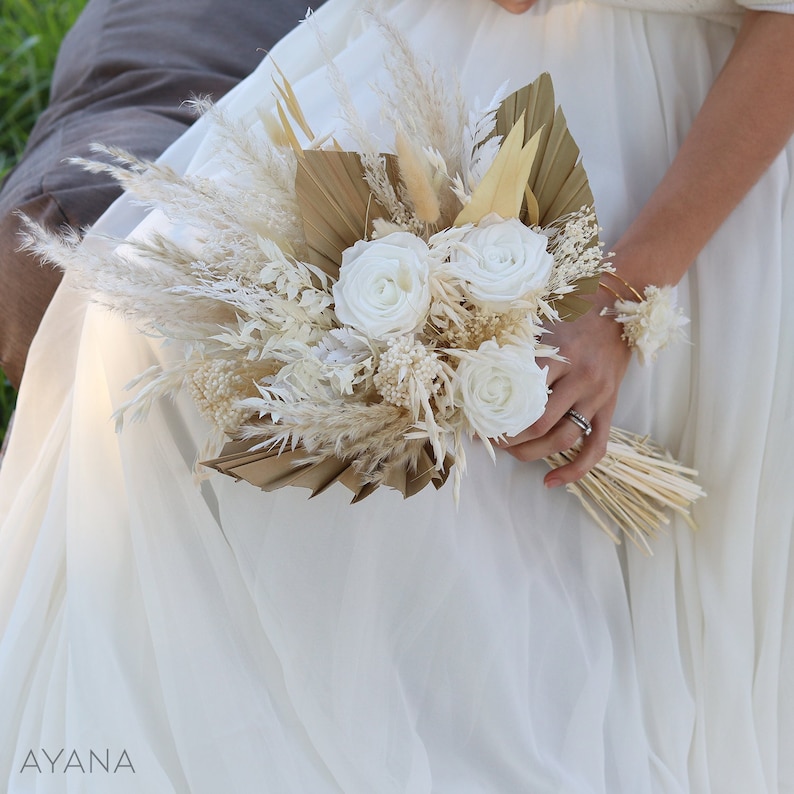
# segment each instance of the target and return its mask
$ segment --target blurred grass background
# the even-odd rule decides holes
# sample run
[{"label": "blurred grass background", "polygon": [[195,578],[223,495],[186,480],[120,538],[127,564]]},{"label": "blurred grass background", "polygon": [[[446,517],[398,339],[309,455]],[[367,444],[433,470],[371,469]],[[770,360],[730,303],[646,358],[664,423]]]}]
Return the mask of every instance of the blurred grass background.
[{"label": "blurred grass background", "polygon": [[[29,133],[38,116],[47,105],[52,71],[60,42],[77,17],[87,0],[0,0],[0,181],[21,156]],[[0,443],[4,437],[15,402],[16,394],[0,370]]]}]

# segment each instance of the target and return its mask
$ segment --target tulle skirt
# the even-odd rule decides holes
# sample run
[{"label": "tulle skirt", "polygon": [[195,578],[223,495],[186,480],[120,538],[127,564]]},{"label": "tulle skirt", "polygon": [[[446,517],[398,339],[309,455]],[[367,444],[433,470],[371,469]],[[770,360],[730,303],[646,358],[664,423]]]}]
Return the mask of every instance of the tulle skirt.
[{"label": "tulle skirt", "polygon": [[[597,792],[794,792],[794,596],[791,579],[794,314],[783,307],[794,295],[794,219],[790,146],[712,240],[678,290],[690,318],[690,343],[665,352],[653,367],[629,369],[614,424],[651,435],[696,469],[709,496],[696,505],[697,533],[675,519],[649,559],[630,546],[615,547],[568,493],[543,489],[544,463],[521,464],[501,453],[495,465],[474,441],[458,508],[449,487],[406,499],[383,489],[354,507],[341,486],[311,500],[298,488],[267,494],[220,476],[196,485],[191,469],[207,429],[187,399],[157,405],[146,422],[116,432],[110,415],[128,396],[123,386],[170,350],[62,287],[34,344],[0,486],[0,778],[8,792],[362,793]],[[590,177],[607,246],[618,237],[661,178],[732,44],[734,29],[690,16],[649,14],[579,2],[545,2],[517,18],[482,0],[391,0],[388,11],[420,51],[460,73],[466,94],[486,102],[508,77],[514,90],[548,70]],[[354,0],[331,0],[315,16],[364,116],[373,127],[380,123],[371,81],[383,72],[381,40],[358,19]],[[317,129],[338,127],[336,107],[312,31],[303,25],[272,52]],[[227,179],[205,122],[199,122],[165,156],[176,167]],[[256,129],[258,104],[272,104],[271,65],[267,62],[224,101],[228,113]],[[122,198],[99,223],[99,231],[127,234],[142,221],[141,208]]]}]

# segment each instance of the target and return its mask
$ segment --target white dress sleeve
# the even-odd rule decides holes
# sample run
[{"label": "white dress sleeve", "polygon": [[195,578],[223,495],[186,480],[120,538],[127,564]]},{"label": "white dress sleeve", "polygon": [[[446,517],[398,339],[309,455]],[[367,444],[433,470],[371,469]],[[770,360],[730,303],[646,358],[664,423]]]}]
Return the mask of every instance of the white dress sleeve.
[{"label": "white dress sleeve", "polygon": [[747,9],[785,13],[794,13],[794,0],[591,0],[597,3],[610,6],[650,12],[689,14],[726,23],[738,27],[741,22],[743,11]]},{"label": "white dress sleeve", "polygon": [[766,0],[763,2],[757,2],[754,0],[736,0],[740,5],[748,9],[763,11],[769,11],[781,13],[794,14],[794,3],[787,0],[781,0],[779,3],[774,0]]}]

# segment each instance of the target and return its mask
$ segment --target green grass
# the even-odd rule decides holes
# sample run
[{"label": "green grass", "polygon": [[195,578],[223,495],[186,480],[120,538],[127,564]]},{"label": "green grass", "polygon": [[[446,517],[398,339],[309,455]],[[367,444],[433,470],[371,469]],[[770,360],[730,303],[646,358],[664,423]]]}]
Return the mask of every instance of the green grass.
[{"label": "green grass", "polygon": [[20,156],[33,124],[48,102],[51,75],[58,48],[65,33],[71,26],[84,5],[86,0],[0,0],[0,125],[0,178],[9,170]]},{"label": "green grass", "polygon": [[[0,0],[0,180],[22,155],[29,132],[38,116],[47,105],[52,71],[60,42],[85,4],[86,0]],[[4,436],[8,421],[14,406],[15,393],[0,370],[0,442]]]}]

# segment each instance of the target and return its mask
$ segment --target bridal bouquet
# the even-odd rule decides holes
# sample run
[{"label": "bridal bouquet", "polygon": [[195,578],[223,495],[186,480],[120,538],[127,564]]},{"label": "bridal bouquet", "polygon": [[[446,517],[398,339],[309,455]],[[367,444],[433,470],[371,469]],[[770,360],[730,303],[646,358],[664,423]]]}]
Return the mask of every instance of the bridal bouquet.
[{"label": "bridal bouquet", "polygon": [[[355,109],[342,76],[329,58],[329,81],[338,98],[343,129],[314,132],[286,78],[279,73],[275,107],[260,111],[258,122],[245,128],[210,107],[227,178],[189,177],[110,149],[118,164],[88,164],[89,168],[110,170],[126,188],[165,216],[157,232],[99,248],[74,246],[36,232],[36,251],[66,268],[99,301],[133,319],[145,331],[183,344],[184,356],[141,374],[135,385],[145,384],[121,413],[143,418],[153,401],[186,389],[214,432],[203,463],[265,489],[302,484],[316,494],[338,481],[351,489],[357,502],[383,484],[410,496],[431,483],[440,488],[453,470],[457,495],[465,465],[463,438],[476,434],[494,455],[489,441],[519,433],[543,415],[548,391],[544,361],[558,354],[544,339],[544,327],[580,316],[590,305],[579,296],[595,290],[604,265],[587,177],[547,75],[508,96],[505,87],[484,107],[469,107],[456,84],[418,57],[387,19],[372,14],[386,41],[386,65],[393,85],[378,88],[391,141],[385,152]],[[689,473],[643,441],[642,453],[621,443],[618,510],[607,506],[618,492],[610,482],[609,459],[582,485],[623,529],[635,535],[653,531],[664,519],[660,503],[682,511],[697,494]],[[353,141],[352,152],[337,143],[340,133]]]}]

